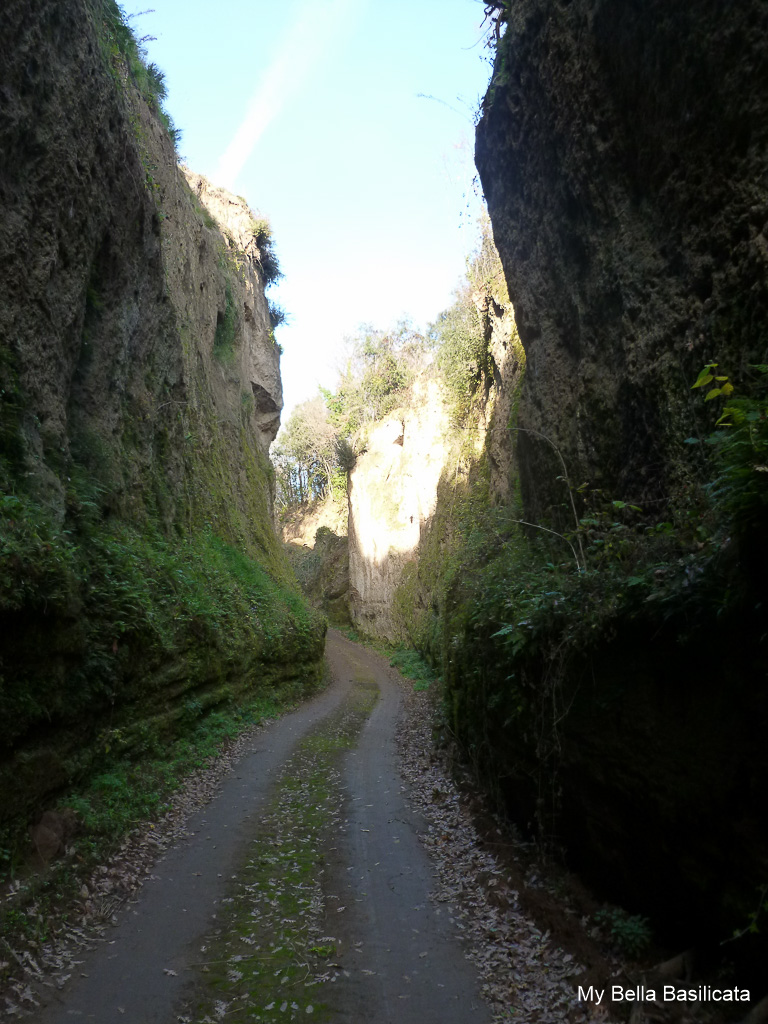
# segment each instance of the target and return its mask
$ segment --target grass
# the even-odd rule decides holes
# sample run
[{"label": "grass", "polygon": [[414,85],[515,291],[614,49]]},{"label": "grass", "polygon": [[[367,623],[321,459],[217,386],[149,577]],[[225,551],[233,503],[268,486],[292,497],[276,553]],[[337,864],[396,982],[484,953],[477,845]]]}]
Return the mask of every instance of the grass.
[{"label": "grass", "polygon": [[[0,876],[18,869],[30,851],[27,827],[62,791],[68,791],[90,830],[98,837],[155,811],[178,776],[251,717],[266,714],[271,700],[298,697],[315,683],[322,653],[322,624],[286,580],[276,579],[265,567],[208,529],[174,542],[155,529],[100,519],[97,495],[82,486],[70,499],[71,520],[62,525],[32,499],[8,495],[0,501],[0,618],[6,637],[0,704],[0,736],[10,753],[0,764],[0,790],[4,796],[0,826]],[[172,757],[157,756],[170,747]]]},{"label": "grass", "polygon": [[204,946],[194,1010],[196,1020],[219,1019],[222,1013],[234,1024],[260,1020],[266,1024],[286,1020],[286,1011],[317,1021],[332,1019],[323,997],[323,985],[334,980],[336,939],[324,933],[322,879],[327,845],[337,843],[337,829],[341,825],[343,797],[337,759],[351,747],[379,697],[376,685],[358,679],[347,702],[303,739],[281,774],[246,861],[219,917],[219,929]]},{"label": "grass", "polygon": [[243,704],[233,702],[206,715],[200,702],[193,699],[186,702],[184,709],[187,718],[193,722],[185,735],[166,748],[159,740],[147,737],[148,749],[140,761],[121,760],[114,763],[84,786],[75,788],[58,799],[59,806],[75,809],[81,821],[87,841],[100,856],[109,856],[112,847],[138,821],[151,819],[166,810],[168,798],[190,774],[214,758],[228,743],[252,726],[276,717],[296,702],[297,693],[289,689],[257,697]]},{"label": "grass", "polygon": [[413,681],[413,689],[417,692],[423,692],[429,689],[432,683],[440,683],[441,679],[429,664],[415,648],[399,645],[393,645],[379,638],[359,632],[353,627],[340,630],[350,641],[368,646],[377,651],[389,660],[390,665],[398,669],[402,676]]},{"label": "grass", "polygon": [[101,22],[102,35],[107,48],[114,77],[120,82],[122,75],[130,80],[165,128],[173,142],[175,148],[180,140],[181,132],[175,126],[163,104],[167,96],[165,73],[155,64],[146,62],[147,53],[133,32],[120,6],[113,0],[98,0]]},{"label": "grass", "polygon": [[428,690],[432,682],[437,681],[436,674],[418,652],[410,648],[397,647],[390,657],[390,665],[397,668],[404,677],[413,680],[413,689],[418,692]]},{"label": "grass", "polygon": [[350,641],[371,647],[388,659],[391,666],[397,668],[401,675],[414,682],[414,689],[418,691],[427,690],[432,683],[438,683],[442,681],[433,668],[415,648],[399,644],[393,644],[374,636],[359,631],[352,627],[340,630]]}]

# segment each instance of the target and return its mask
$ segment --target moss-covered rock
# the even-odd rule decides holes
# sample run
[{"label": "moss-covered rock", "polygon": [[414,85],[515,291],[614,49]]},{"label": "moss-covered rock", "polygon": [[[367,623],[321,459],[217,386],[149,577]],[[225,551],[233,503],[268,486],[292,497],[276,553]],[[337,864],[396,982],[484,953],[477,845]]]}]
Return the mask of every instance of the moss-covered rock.
[{"label": "moss-covered rock", "polygon": [[156,88],[114,0],[46,0],[38,5],[12,0],[1,11],[3,113],[0,122],[2,228],[0,232],[0,687],[0,790],[3,816],[20,815],[105,757],[140,752],[144,743],[183,731],[188,702],[204,710],[292,679],[309,687],[319,678],[325,621],[304,606],[272,525],[273,472],[267,455],[283,407],[278,362],[264,290],[277,271],[268,231],[243,201],[180,169]]}]

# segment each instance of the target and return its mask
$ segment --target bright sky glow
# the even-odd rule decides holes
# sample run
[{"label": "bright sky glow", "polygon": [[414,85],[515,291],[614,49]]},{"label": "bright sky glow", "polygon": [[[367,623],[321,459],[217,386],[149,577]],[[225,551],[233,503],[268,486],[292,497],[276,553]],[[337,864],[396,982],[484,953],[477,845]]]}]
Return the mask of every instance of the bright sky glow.
[{"label": "bright sky glow", "polygon": [[363,5],[361,0],[306,0],[293,18],[264,74],[262,81],[252,97],[243,120],[220,160],[215,175],[215,181],[225,187],[232,188],[268,125],[283,109],[289,101],[306,88],[310,73],[332,47],[335,39],[344,36],[356,12]]},{"label": "bright sky glow", "polygon": [[[150,58],[166,72],[167,108],[183,134],[179,151],[190,167],[243,197],[270,220],[284,277],[268,294],[288,311],[289,323],[278,328],[286,409],[316,394],[318,385],[333,386],[345,338],[366,322],[385,329],[404,317],[423,330],[450,303],[476,238],[475,219],[480,209],[473,187],[473,120],[491,71],[482,41],[483,0],[232,0],[150,0],[155,10],[136,17],[131,23],[138,37],[156,36],[145,43]],[[123,0],[127,15],[146,11],[147,0]]]}]

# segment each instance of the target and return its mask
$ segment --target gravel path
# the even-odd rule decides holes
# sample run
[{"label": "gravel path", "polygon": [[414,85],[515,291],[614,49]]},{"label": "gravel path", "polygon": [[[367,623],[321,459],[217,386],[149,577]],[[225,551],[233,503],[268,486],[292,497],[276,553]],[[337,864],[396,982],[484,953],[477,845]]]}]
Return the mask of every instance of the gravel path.
[{"label": "gravel path", "polygon": [[134,1024],[169,1024],[173,1022],[326,1020],[380,1024],[487,1024],[492,1014],[479,997],[478,971],[466,958],[446,908],[428,898],[436,883],[427,855],[417,836],[426,826],[406,805],[394,736],[404,693],[385,659],[332,633],[327,648],[334,681],[323,695],[253,736],[210,803],[187,820],[183,833],[158,861],[127,911],[92,950],[83,952],[61,988],[37,988],[47,1002],[34,1011],[38,1024],[62,1024],[77,1020],[106,1024],[126,1020]]},{"label": "gravel path", "polygon": [[331,630],[326,648],[333,682],[325,692],[282,719],[250,731],[190,779],[161,820],[137,826],[111,864],[102,865],[83,886],[79,902],[55,939],[15,949],[0,942],[15,968],[0,1004],[0,1019],[55,1024],[76,1021],[141,1024],[274,1024],[302,1020],[343,1024],[608,1024],[617,1018],[639,1024],[654,1020],[691,1024],[714,1019],[699,1006],[673,1013],[658,1006],[610,1007],[578,1000],[578,986],[634,978],[614,955],[599,953],[566,893],[558,893],[559,924],[537,926],[535,920],[548,919],[554,888],[540,878],[517,840],[484,810],[482,798],[469,787],[456,785],[446,753],[432,747],[437,710],[427,694],[415,693],[383,657]]}]

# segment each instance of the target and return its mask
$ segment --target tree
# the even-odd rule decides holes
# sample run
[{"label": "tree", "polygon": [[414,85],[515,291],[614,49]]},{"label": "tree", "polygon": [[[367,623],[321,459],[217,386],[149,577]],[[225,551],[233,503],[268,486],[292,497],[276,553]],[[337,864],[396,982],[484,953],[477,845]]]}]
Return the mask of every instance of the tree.
[{"label": "tree", "polygon": [[333,493],[336,464],[336,446],[337,432],[329,418],[327,408],[322,397],[318,396],[301,404],[294,409],[279,437],[273,455],[278,481],[277,503],[282,506],[299,504]]},{"label": "tree", "polygon": [[332,419],[341,436],[348,437],[364,426],[382,418],[401,401],[417,370],[427,363],[429,356],[429,340],[413,329],[407,321],[401,321],[391,330],[376,329],[369,325],[361,326],[359,334],[347,340],[348,355],[335,392],[322,391]]},{"label": "tree", "polygon": [[272,453],[277,475],[277,503],[280,508],[295,506],[336,492],[345,487],[348,473],[353,465],[361,429],[384,416],[402,402],[416,371],[431,359],[428,341],[404,320],[387,332],[365,325],[354,338],[348,339],[348,354],[335,391],[320,389],[320,395],[296,407],[281,432]]}]

